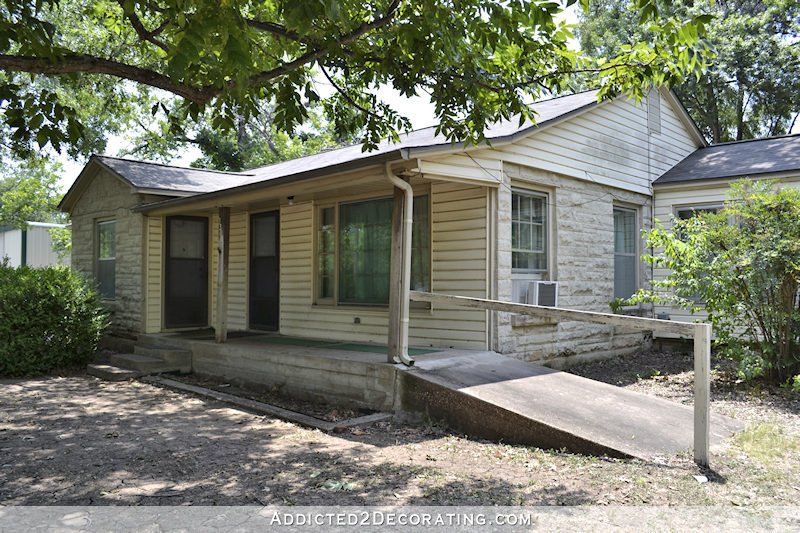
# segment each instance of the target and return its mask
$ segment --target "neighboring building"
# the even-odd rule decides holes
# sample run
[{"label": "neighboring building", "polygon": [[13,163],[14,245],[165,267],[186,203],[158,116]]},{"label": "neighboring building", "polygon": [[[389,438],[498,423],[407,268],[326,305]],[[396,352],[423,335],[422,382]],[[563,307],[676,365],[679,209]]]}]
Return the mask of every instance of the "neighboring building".
[{"label": "neighboring building", "polygon": [[[269,330],[292,336],[387,344],[393,186],[387,173],[409,180],[415,195],[411,288],[431,292],[528,303],[557,297],[559,307],[606,312],[614,296],[627,296],[649,283],[652,270],[638,259],[643,247],[639,231],[652,225],[653,181],[706,143],[672,92],[652,90],[643,106],[624,98],[598,103],[593,91],[537,103],[538,124],[500,123],[485,132],[490,144],[467,148],[447,142],[430,128],[404,135],[398,144],[382,144],[376,152],[363,153],[360,146],[347,147],[239,173],[189,169],[94,155],[60,204],[73,218],[73,266],[96,277],[113,313],[114,333],[128,336],[216,325],[219,208],[231,209],[226,318],[228,330]],[[410,345],[497,351],[558,366],[585,357],[598,358],[641,348],[643,335],[585,323],[560,323],[497,312],[423,305],[411,306]]]},{"label": "neighboring building", "polygon": [[0,226],[0,263],[4,258],[8,258],[8,264],[13,267],[25,266],[40,267],[55,265],[70,266],[70,256],[61,257],[53,250],[50,229],[66,227],[68,225],[34,222],[27,222],[25,229],[16,229],[10,226]]},{"label": "neighboring building", "polygon": [[[700,148],[656,180],[653,185],[655,193],[655,217],[666,230],[672,228],[672,217],[683,218],[691,216],[697,212],[716,212],[727,201],[730,183],[743,178],[765,180],[779,180],[781,187],[800,187],[800,134],[779,137],[724,143]],[[689,310],[667,306],[656,306],[655,313],[669,313],[671,320],[694,321],[706,316],[703,312],[692,314]],[[668,272],[663,269],[656,269],[653,276],[657,279],[664,279]]]}]

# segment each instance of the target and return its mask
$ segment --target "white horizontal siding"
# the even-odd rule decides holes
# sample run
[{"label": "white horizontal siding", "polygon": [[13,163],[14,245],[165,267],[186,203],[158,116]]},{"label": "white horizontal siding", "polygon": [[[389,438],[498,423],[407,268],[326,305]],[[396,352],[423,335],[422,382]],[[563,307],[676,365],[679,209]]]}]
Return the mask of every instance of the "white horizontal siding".
[{"label": "white horizontal siding", "polygon": [[639,106],[634,101],[621,98],[597,106],[585,112],[531,134],[512,143],[476,151],[473,156],[481,160],[498,159],[505,162],[543,170],[642,194],[650,194],[651,182],[698,148],[695,142],[678,117],[677,111],[657,92],[651,92],[652,97],[661,98],[661,134],[648,134],[646,101]]}]

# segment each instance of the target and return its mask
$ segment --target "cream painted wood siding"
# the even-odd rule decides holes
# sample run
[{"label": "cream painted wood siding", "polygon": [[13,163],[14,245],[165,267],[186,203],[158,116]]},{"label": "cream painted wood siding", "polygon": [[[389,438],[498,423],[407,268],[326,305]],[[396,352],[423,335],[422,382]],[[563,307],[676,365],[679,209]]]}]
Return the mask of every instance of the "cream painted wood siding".
[{"label": "cream painted wood siding", "polygon": [[[432,292],[483,298],[487,298],[487,189],[483,187],[467,187],[458,183],[434,182],[431,187],[431,234]],[[434,306],[431,312],[433,320],[411,320],[411,335],[427,345],[439,339],[437,346],[456,346],[466,348],[466,344],[483,349],[488,344],[487,317],[486,311],[452,308],[438,308]]]},{"label": "cream painted wood siding", "polygon": [[[282,206],[280,213],[280,333],[287,335],[355,342],[387,343],[388,308],[384,307],[314,305],[313,300],[314,272],[314,206],[311,202],[292,206]],[[453,294],[486,297],[486,188],[434,182],[431,186],[431,242],[432,290]],[[463,309],[434,308],[430,310],[411,310],[409,341],[411,346],[429,346],[486,349],[487,343],[486,312]]]},{"label": "cream painted wood siding", "polygon": [[601,104],[585,112],[551,126],[545,125],[542,130],[508,145],[498,146],[494,149],[477,151],[473,156],[485,159],[501,159],[506,162],[522,165],[642,194],[650,194],[651,182],[698,148],[671,105],[656,91],[652,91],[650,98],[660,97],[661,133],[648,133],[646,101],[637,105],[634,100],[619,99]]},{"label": "cream painted wood siding", "polygon": [[162,325],[163,279],[163,256],[164,226],[162,217],[146,217],[145,260],[145,318],[144,325],[145,333],[156,333],[161,331]]},{"label": "cream painted wood siding", "polygon": [[280,243],[279,248],[280,277],[279,282],[279,329],[282,334],[307,337],[330,338],[328,331],[336,328],[335,321],[328,320],[323,313],[315,313],[312,308],[313,286],[313,203],[307,202],[291,206],[284,206],[280,209],[279,220]]},{"label": "cream painted wood siding", "polygon": [[228,287],[228,319],[227,324],[228,330],[243,330],[247,328],[248,314],[247,310],[248,296],[248,281],[247,268],[249,255],[248,242],[248,228],[249,214],[245,212],[233,212],[230,219],[230,241]]}]

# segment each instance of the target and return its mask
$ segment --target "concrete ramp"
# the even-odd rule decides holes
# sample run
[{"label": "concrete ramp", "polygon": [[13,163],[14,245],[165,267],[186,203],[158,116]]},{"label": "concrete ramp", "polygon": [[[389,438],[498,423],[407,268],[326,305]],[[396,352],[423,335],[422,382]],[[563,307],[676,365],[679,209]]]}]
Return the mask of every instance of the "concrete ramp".
[{"label": "concrete ramp", "polygon": [[[645,458],[691,450],[693,443],[693,411],[691,407],[514,359],[491,352],[453,357],[420,358],[414,367],[399,371],[401,401],[404,410],[422,412],[435,419],[443,420],[453,427],[468,434],[494,440],[558,449],[565,448],[575,453]],[[740,426],[732,419],[716,415],[711,419],[711,446],[719,445]]]}]

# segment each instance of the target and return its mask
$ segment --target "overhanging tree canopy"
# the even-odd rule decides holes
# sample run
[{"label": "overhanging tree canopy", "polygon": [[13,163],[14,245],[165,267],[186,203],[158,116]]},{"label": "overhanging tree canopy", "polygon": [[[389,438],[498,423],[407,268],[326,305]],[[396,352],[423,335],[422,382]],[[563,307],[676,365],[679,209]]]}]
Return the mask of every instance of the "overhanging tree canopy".
[{"label": "overhanging tree canopy", "polygon": [[[795,0],[717,0],[710,6],[704,6],[717,16],[708,24],[706,38],[715,51],[708,69],[697,79],[691,78],[676,88],[676,92],[704,134],[715,143],[789,133],[798,116],[800,95],[800,4]],[[622,52],[625,44],[647,41],[652,38],[652,29],[640,23],[637,3],[633,0],[596,0],[583,16],[577,32],[583,49],[588,54],[600,57],[612,57]],[[689,13],[699,9],[695,1],[681,0],[672,3],[668,10],[674,13]]]},{"label": "overhanging tree canopy", "polygon": [[366,149],[410,126],[409,120],[375,97],[373,89],[386,83],[406,95],[429,93],[442,132],[452,139],[480,142],[486,122],[520,113],[524,119],[533,116],[527,103],[539,95],[564,91],[574,73],[594,73],[605,97],[629,90],[640,96],[648,83],[672,83],[701,67],[699,36],[709,18],[702,14],[681,22],[659,20],[656,0],[636,0],[642,19],[653,24],[654,36],[650,43],[629,48],[611,61],[590,62],[568,48],[569,28],[554,22],[554,15],[577,0],[492,2],[483,0],[222,0],[39,0],[32,2],[5,0],[0,9],[0,96],[7,136],[15,147],[76,142],[87,135],[74,106],[40,84],[33,91],[27,82],[43,77],[93,85],[111,77],[170,92],[184,101],[173,115],[175,121],[198,117],[205,108],[214,108],[216,128],[232,127],[235,116],[255,112],[258,101],[274,101],[276,126],[289,132],[306,117],[306,104],[321,101],[313,77],[322,75],[337,89],[323,104],[340,134],[362,131]]}]

